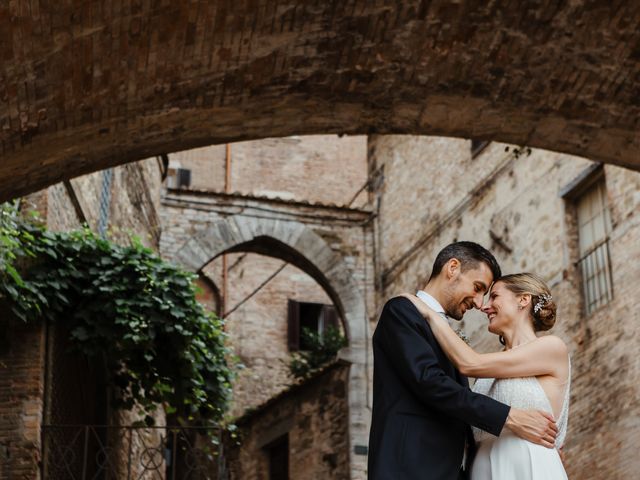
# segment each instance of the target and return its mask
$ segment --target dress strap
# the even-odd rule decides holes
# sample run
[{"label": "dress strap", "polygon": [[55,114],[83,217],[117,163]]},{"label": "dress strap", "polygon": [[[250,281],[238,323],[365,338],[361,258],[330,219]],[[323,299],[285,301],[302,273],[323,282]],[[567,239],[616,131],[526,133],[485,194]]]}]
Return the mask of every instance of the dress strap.
[{"label": "dress strap", "polygon": [[568,420],[569,403],[570,397],[571,373],[571,360],[569,356],[568,363],[569,370],[561,412],[557,423],[559,431],[556,443],[560,448],[563,445],[567,430]]}]

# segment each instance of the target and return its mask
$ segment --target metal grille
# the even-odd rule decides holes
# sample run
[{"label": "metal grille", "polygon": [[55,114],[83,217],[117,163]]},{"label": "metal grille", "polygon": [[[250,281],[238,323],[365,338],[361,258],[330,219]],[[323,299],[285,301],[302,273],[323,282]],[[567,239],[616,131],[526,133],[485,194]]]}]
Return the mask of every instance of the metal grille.
[{"label": "metal grille", "polygon": [[99,206],[99,211],[98,232],[100,236],[104,238],[106,235],[109,222],[111,201],[111,189],[113,178],[113,169],[106,169],[103,174],[102,188]]},{"label": "metal grille", "polygon": [[586,304],[586,313],[589,314],[601,306],[611,301],[613,297],[608,241],[606,240],[598,245],[579,261],[580,270],[582,275],[583,282],[584,296]]},{"label": "metal grille", "polygon": [[579,198],[577,206],[579,235],[579,243],[580,259],[578,263],[582,276],[586,315],[590,314],[598,308],[612,300],[613,296],[611,276],[608,236],[611,230],[611,221],[607,205],[604,178],[602,178],[595,183]]},{"label": "metal grille", "polygon": [[[221,449],[217,447],[218,441],[212,442],[212,434],[217,440],[219,433],[217,429],[201,427],[146,427],[79,425],[47,425],[42,428],[43,443],[49,449],[45,453],[46,462],[43,469],[43,480],[87,480],[91,479],[110,480],[156,479],[167,480],[203,480],[207,479],[226,480],[227,476],[221,456]],[[65,443],[51,440],[65,438]]]}]

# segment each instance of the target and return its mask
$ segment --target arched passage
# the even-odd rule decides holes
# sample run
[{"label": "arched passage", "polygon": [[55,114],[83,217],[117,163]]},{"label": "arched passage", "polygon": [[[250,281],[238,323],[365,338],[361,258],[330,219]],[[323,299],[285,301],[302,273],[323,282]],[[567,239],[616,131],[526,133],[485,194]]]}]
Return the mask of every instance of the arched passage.
[{"label": "arched passage", "polygon": [[349,344],[339,355],[351,363],[349,379],[349,424],[352,478],[364,476],[366,457],[354,453],[354,446],[367,444],[369,417],[367,406],[368,357],[367,346],[368,335],[365,302],[360,287],[354,279],[353,274],[340,257],[323,239],[312,230],[299,222],[247,217],[237,215],[216,221],[187,241],[175,254],[175,260],[188,269],[195,272],[199,271],[212,260],[223,253],[240,252],[251,252],[280,258],[296,266],[314,278],[325,290],[340,312]]},{"label": "arched passage", "polygon": [[199,302],[203,303],[208,310],[215,312],[217,316],[222,314],[222,300],[219,288],[211,279],[201,273],[196,281],[198,292],[196,298]]},{"label": "arched passage", "polygon": [[455,2],[408,1],[390,4],[354,0],[339,2],[238,2],[230,8],[220,0],[153,2],[119,8],[99,2],[33,4],[20,0],[0,6],[0,159],[0,201],[23,194],[73,176],[163,153],[240,140],[313,133],[397,133],[451,136],[501,141],[564,152],[640,169],[640,54],[640,4],[636,2]]}]

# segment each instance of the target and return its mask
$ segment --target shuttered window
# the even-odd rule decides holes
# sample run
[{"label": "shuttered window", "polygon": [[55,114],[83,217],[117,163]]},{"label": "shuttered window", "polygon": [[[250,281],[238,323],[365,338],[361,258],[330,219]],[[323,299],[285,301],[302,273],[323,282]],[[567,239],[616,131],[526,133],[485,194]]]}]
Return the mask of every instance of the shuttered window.
[{"label": "shuttered window", "polygon": [[333,305],[307,302],[300,302],[293,300],[288,300],[288,343],[290,351],[305,350],[307,348],[301,335],[303,328],[307,328],[312,331],[322,334],[330,327],[339,328],[339,321],[336,309]]}]

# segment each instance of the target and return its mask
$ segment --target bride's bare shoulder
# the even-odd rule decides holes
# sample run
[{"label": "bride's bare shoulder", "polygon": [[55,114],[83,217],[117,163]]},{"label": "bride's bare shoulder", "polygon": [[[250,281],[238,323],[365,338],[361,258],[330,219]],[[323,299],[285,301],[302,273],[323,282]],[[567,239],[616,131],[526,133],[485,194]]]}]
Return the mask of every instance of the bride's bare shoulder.
[{"label": "bride's bare shoulder", "polygon": [[568,356],[568,348],[565,342],[559,337],[555,335],[545,335],[537,340],[538,344],[550,353],[561,356]]}]

